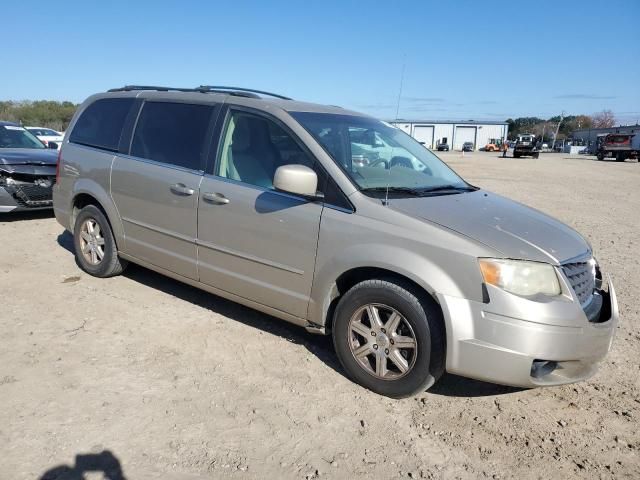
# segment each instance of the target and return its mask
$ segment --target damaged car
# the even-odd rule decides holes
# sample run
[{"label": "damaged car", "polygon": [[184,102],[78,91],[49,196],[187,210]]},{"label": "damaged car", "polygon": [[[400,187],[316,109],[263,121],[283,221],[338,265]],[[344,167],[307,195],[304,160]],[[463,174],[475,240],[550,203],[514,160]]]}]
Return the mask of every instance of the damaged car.
[{"label": "damaged car", "polygon": [[53,148],[48,148],[32,134],[18,124],[0,121],[0,212],[6,212],[52,208],[52,187],[55,182],[56,174],[57,151]]}]

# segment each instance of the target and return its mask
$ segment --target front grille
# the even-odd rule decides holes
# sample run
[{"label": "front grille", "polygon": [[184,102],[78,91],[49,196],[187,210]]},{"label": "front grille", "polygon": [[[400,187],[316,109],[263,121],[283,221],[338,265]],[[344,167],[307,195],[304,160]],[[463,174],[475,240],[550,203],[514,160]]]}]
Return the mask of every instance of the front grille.
[{"label": "front grille", "polygon": [[562,269],[579,300],[580,304],[583,308],[587,307],[592,300],[594,292],[596,279],[595,278],[595,268],[592,260],[573,263],[569,263],[562,265]]},{"label": "front grille", "polygon": [[4,186],[5,190],[13,196],[19,205],[29,208],[43,207],[52,205],[52,185],[53,181],[39,181],[38,179],[39,184],[33,183],[16,183]]}]

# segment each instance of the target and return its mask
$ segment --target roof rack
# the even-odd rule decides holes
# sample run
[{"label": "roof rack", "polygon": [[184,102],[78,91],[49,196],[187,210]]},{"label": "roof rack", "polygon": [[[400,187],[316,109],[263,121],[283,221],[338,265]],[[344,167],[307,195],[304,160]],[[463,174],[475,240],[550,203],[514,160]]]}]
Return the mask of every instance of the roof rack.
[{"label": "roof rack", "polygon": [[251,98],[261,98],[260,95],[265,95],[286,100],[291,100],[291,98],[269,92],[258,90],[239,87],[217,86],[211,86],[205,85],[195,88],[188,88],[157,86],[133,85],[127,85],[123,87],[110,89],[107,92],[143,91],[170,91],[189,92],[212,93],[218,93]]},{"label": "roof rack", "polygon": [[138,90],[151,91],[170,91],[193,92],[202,92],[202,90],[190,88],[169,87],[161,86],[154,86],[132,85],[126,85],[126,86],[118,88],[109,89],[108,92],[115,92],[134,91]]},{"label": "roof rack", "polygon": [[[291,98],[281,95],[265,91],[254,89],[238,87],[224,86],[216,86],[202,85],[196,89],[200,91],[202,90],[212,92],[216,92],[234,94],[240,95],[244,93],[265,95],[285,100],[292,100]],[[251,95],[256,97],[259,98],[257,95]]]}]

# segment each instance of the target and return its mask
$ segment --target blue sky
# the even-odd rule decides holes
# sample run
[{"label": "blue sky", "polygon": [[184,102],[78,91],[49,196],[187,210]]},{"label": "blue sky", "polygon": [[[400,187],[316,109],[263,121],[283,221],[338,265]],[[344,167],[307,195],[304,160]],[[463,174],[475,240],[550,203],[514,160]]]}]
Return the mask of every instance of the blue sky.
[{"label": "blue sky", "polygon": [[51,99],[79,102],[92,93],[127,84],[195,86],[203,83],[255,87],[310,101],[340,105],[385,118],[395,118],[402,65],[406,66],[399,117],[431,119],[504,119],[517,116],[553,116],[563,111],[588,114],[611,108],[621,122],[634,122],[640,118],[640,1],[537,1],[533,2],[465,1],[265,1],[261,2],[233,1],[80,1],[32,2],[3,2],[0,12],[3,44],[0,100]]}]

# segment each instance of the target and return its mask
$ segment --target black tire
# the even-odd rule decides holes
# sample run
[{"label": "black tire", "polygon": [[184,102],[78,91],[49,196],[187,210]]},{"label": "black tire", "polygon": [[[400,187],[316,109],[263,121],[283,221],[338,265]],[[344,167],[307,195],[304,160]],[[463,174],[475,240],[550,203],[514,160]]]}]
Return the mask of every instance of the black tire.
[{"label": "black tire", "polygon": [[538,159],[539,157],[539,153],[535,153],[531,156],[535,159]]},{"label": "black tire", "polygon": [[[445,339],[442,323],[442,315],[436,304],[431,299],[420,299],[421,295],[411,285],[395,280],[374,279],[361,282],[350,289],[340,300],[335,311],[333,330],[333,341],[337,355],[349,378],[355,382],[379,394],[394,398],[404,398],[426,390],[434,384],[444,373],[445,361]],[[413,365],[403,377],[392,379],[382,379],[370,372],[356,360],[350,345],[352,335],[349,324],[352,317],[359,309],[368,304],[380,304],[390,307],[400,313],[413,331],[417,347]]]},{"label": "black tire", "polygon": [[604,154],[602,152],[598,152],[597,155],[597,159],[600,161],[604,161]]},{"label": "black tire", "polygon": [[520,153],[516,152],[514,152],[513,155],[514,158],[520,158]]},{"label": "black tire", "polygon": [[626,159],[626,155],[623,153],[617,153],[616,158],[616,162],[624,162]]},{"label": "black tire", "polygon": [[[117,248],[109,222],[101,210],[93,205],[88,205],[81,210],[77,215],[74,227],[74,242],[76,262],[83,271],[93,276],[103,278],[114,276],[119,274],[127,267],[127,262],[118,257]],[[93,264],[88,261],[81,252],[81,234],[82,226],[88,220],[93,220],[99,225],[101,234],[104,240],[103,257],[97,264]]]}]

